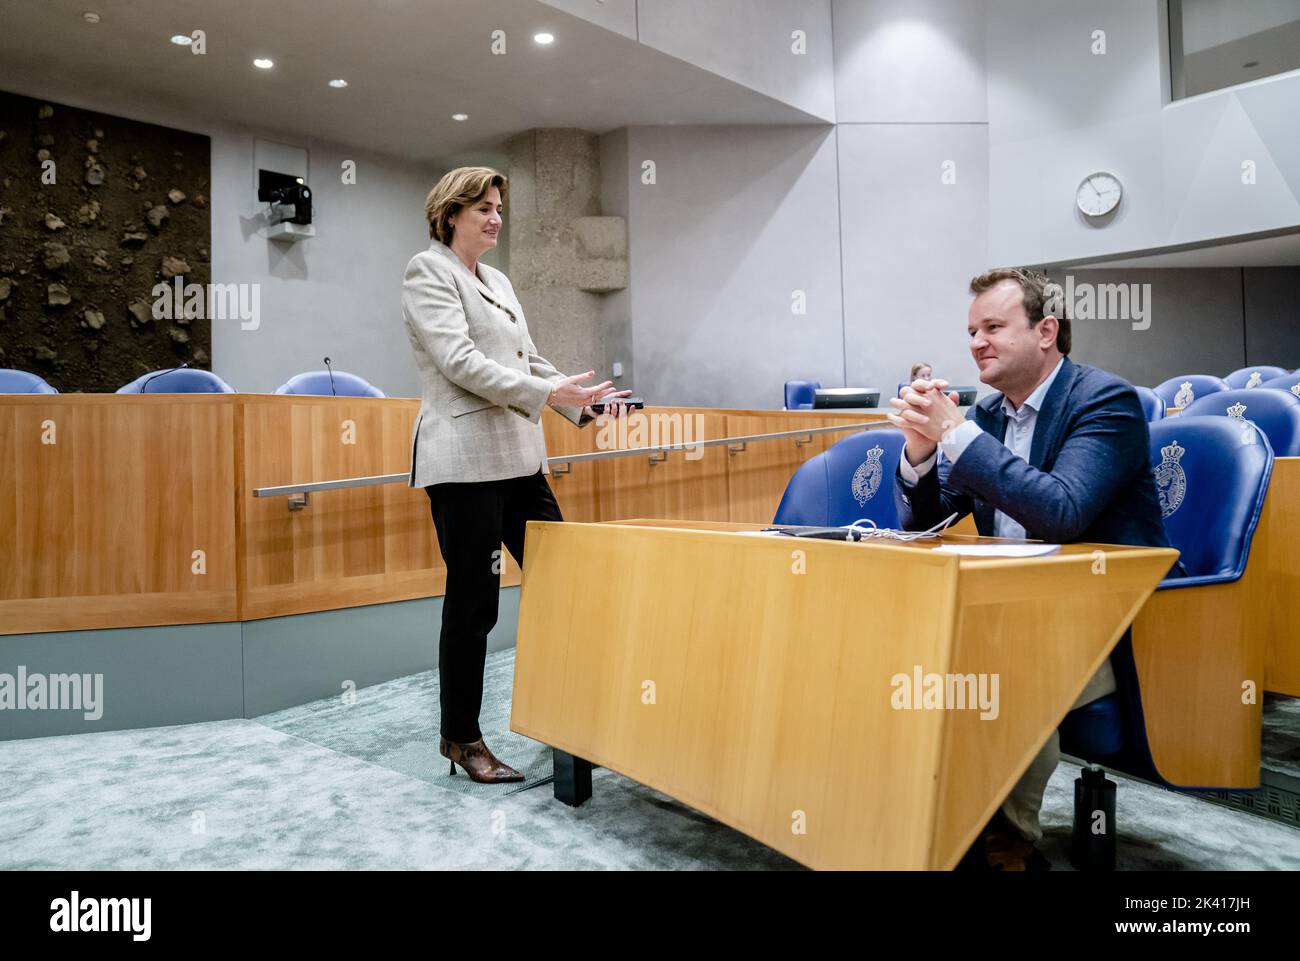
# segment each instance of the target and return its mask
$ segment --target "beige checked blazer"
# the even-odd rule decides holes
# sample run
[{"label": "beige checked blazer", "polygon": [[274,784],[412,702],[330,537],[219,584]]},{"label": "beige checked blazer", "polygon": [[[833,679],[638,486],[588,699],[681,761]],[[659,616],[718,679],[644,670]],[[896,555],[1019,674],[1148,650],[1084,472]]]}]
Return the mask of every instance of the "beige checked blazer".
[{"label": "beige checked blazer", "polygon": [[[422,382],[422,404],[413,432],[410,486],[419,487],[448,482],[491,481],[547,472],[544,438],[540,419],[554,382],[565,377],[537,353],[521,307],[505,274],[480,262],[476,277],[447,246],[435,240],[428,249],[415,255],[406,266],[401,309]],[[580,427],[590,421],[581,408],[557,406],[557,411]]]}]

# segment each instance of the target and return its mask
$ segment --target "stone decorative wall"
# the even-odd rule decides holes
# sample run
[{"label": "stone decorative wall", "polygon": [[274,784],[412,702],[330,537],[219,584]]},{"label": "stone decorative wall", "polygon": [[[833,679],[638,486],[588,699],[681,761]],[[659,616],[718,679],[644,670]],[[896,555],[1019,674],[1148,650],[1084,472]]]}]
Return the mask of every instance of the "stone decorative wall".
[{"label": "stone decorative wall", "polygon": [[610,378],[601,312],[602,296],[628,286],[627,230],[624,218],[601,216],[598,136],[577,129],[534,129],[508,141],[510,187],[509,208],[509,268],[511,281],[527,316],[529,327],[540,353],[567,375],[595,369],[598,381]]},{"label": "stone decorative wall", "polygon": [[27,370],[41,376],[62,392],[112,391],[148,371],[182,365],[210,369],[211,331],[206,317],[155,318],[153,288],[160,282],[204,285],[210,282],[209,137],[0,92],[0,366]]}]

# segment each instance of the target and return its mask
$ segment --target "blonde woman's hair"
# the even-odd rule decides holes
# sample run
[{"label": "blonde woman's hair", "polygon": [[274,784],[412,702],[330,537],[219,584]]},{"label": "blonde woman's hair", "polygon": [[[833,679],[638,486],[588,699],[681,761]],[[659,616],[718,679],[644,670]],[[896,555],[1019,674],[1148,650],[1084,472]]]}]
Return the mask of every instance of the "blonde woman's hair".
[{"label": "blonde woman's hair", "polygon": [[508,180],[505,175],[490,167],[461,167],[450,171],[441,178],[428,194],[425,205],[426,218],[429,224],[430,237],[444,244],[450,245],[454,229],[448,220],[462,209],[475,203],[483,198],[491,187],[497,187],[500,193],[503,207],[507,204],[508,192]]},{"label": "blonde woman's hair", "polygon": [[919,370],[925,367],[929,367],[933,370],[932,365],[922,362],[918,362],[913,365],[911,369],[911,380],[916,381]]}]

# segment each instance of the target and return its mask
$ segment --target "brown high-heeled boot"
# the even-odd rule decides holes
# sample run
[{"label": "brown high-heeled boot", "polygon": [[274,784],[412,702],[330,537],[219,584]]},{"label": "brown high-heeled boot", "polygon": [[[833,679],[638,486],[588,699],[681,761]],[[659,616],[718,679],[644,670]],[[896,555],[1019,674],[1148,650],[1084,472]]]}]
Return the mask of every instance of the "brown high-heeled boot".
[{"label": "brown high-heeled boot", "polygon": [[440,740],[439,753],[450,761],[450,775],[456,774],[456,765],[460,764],[472,781],[479,783],[495,783],[524,781],[524,775],[495,757],[482,739],[464,744],[450,741],[443,736]]}]

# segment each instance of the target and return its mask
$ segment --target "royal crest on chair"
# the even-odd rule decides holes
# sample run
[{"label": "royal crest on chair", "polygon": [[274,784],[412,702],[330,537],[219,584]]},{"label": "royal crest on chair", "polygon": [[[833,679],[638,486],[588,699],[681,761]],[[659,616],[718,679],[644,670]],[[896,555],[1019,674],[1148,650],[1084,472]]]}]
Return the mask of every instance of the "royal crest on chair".
[{"label": "royal crest on chair", "polygon": [[851,481],[851,488],[853,496],[860,506],[865,506],[875,495],[880,487],[883,476],[883,470],[881,461],[884,451],[878,444],[867,452],[866,459],[856,470]]},{"label": "royal crest on chair", "polygon": [[1258,387],[1262,381],[1262,374],[1258,371],[1253,371],[1244,387],[1248,389]]},{"label": "royal crest on chair", "polygon": [[1177,511],[1185,496],[1187,484],[1185,473],[1179,462],[1186,450],[1175,440],[1169,445],[1161,448],[1162,462],[1155,468],[1154,475],[1163,518],[1167,518]]},{"label": "royal crest on chair", "polygon": [[1181,383],[1179,390],[1175,396],[1173,406],[1183,408],[1189,406],[1195,399],[1195,395],[1190,381]]},{"label": "royal crest on chair", "polygon": [[1239,421],[1242,429],[1241,440],[1242,445],[1248,445],[1256,443],[1254,422],[1245,419],[1243,415],[1249,407],[1239,402],[1225,409],[1229,418]]}]

